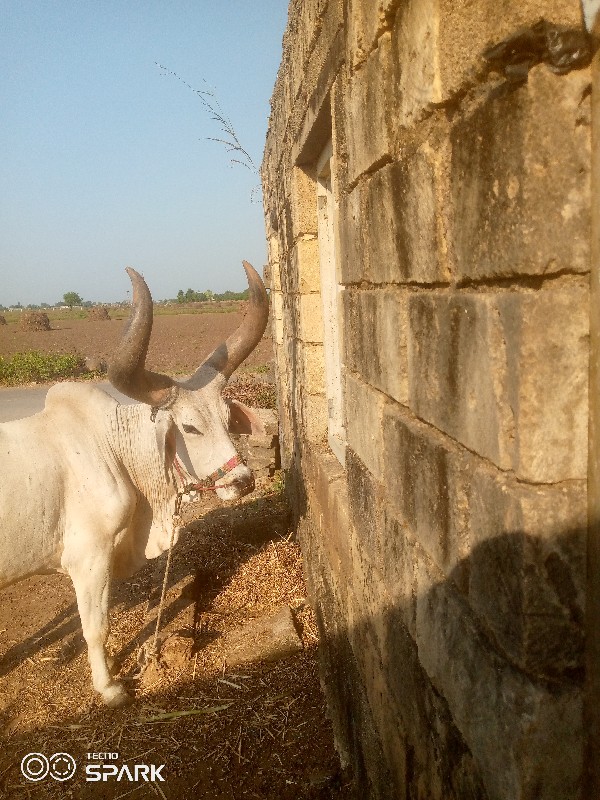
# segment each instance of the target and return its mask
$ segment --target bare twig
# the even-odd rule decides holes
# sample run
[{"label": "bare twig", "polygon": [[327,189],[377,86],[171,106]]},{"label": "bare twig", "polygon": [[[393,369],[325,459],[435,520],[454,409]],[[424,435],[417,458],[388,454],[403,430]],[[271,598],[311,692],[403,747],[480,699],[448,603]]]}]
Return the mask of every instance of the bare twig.
[{"label": "bare twig", "polygon": [[211,119],[218,124],[223,135],[219,137],[206,137],[211,141],[217,142],[225,146],[227,152],[236,154],[236,157],[230,159],[231,164],[239,164],[255,174],[259,174],[258,168],[247,149],[241,143],[230,119],[224,112],[214,91],[204,79],[207,88],[203,89],[195,88],[179,75],[158,62],[154,62],[165,76],[169,76],[177,80],[196,95],[209,114]]}]

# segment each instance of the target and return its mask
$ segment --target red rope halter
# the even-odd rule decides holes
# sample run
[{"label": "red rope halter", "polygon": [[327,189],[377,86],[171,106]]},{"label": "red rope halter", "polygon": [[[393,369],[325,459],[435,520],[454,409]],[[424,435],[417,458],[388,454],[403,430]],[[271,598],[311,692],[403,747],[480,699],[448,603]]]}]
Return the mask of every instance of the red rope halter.
[{"label": "red rope halter", "polygon": [[190,491],[212,491],[217,490],[216,481],[223,477],[237,466],[243,463],[242,457],[237,453],[223,465],[206,477],[196,483],[186,483],[186,477],[177,456],[174,457],[173,465],[177,473],[183,484],[182,492],[187,493]]}]

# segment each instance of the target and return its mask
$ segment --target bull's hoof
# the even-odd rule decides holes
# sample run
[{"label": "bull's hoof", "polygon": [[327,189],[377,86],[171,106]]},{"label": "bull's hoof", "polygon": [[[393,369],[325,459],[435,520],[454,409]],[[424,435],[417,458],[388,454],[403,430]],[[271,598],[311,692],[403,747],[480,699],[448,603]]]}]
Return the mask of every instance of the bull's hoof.
[{"label": "bull's hoof", "polygon": [[126,706],[133,702],[133,698],[123,687],[120,683],[116,682],[102,693],[103,702],[110,708],[118,708]]}]

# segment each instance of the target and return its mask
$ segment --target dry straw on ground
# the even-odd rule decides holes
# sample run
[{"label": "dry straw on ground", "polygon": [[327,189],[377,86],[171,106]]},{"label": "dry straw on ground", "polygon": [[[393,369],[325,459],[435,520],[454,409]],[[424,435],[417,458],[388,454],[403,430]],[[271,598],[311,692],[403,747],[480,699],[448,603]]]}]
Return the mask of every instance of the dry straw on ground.
[{"label": "dry straw on ground", "polygon": [[28,311],[30,312],[23,312],[20,321],[20,328],[24,331],[47,331],[51,329],[48,315],[43,312]]},{"label": "dry straw on ground", "polygon": [[[65,593],[59,604],[39,577],[34,579],[40,602],[50,609],[45,623],[29,627],[29,640],[19,624],[15,586],[5,596],[11,619],[0,614],[0,674],[0,720],[2,747],[0,754],[0,797],[27,798],[32,788],[19,774],[20,759],[26,752],[68,752],[83,764],[89,752],[112,751],[129,763],[166,763],[167,781],[158,786],[168,800],[185,797],[226,800],[350,800],[355,797],[337,759],[320,689],[316,660],[317,627],[306,597],[299,546],[293,539],[288,510],[275,482],[265,482],[256,493],[238,503],[222,505],[212,497],[185,508],[187,528],[174,551],[161,632],[163,643],[160,664],[129,684],[137,695],[132,706],[111,712],[102,706],[91,690],[87,659],[68,582],[55,577],[55,590]],[[115,586],[109,645],[121,677],[136,674],[136,648],[153,634],[153,618],[166,558],[165,554],[129,580]],[[224,659],[227,634],[254,618],[268,615],[285,604],[291,607],[304,647],[302,652],[274,664],[257,663],[229,669]],[[96,800],[99,787],[85,783],[80,771],[69,785],[48,781],[37,784],[35,797],[51,799],[66,796]],[[107,800],[135,791],[136,785],[105,785]],[[154,786],[139,795],[153,797]]]},{"label": "dry straw on ground", "polygon": [[98,321],[110,321],[110,316],[108,310],[105,306],[95,306],[90,308],[88,312],[88,319]]}]

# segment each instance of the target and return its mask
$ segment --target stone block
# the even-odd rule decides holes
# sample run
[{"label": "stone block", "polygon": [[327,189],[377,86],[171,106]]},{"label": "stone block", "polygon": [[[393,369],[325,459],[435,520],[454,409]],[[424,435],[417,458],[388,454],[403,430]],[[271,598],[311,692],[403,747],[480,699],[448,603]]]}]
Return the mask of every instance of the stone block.
[{"label": "stone block", "polygon": [[[292,279],[290,291],[296,291],[303,294],[320,292],[321,288],[319,251],[319,243],[316,236],[305,234],[298,239],[292,253],[292,267],[291,271]],[[316,203],[316,188],[315,190],[315,205]]]},{"label": "stone block", "polygon": [[[345,62],[337,72],[335,80],[331,86],[330,101],[332,143],[334,155],[333,168],[333,183],[337,188],[339,202],[341,194],[346,189],[348,182],[347,175],[348,147],[347,143],[350,132],[345,129],[345,110],[348,76]],[[338,217],[338,228],[340,221]]]},{"label": "stone block", "polygon": [[[394,577],[396,538],[404,535],[401,528],[405,527],[445,574],[454,569],[453,577],[461,591],[468,589],[460,566],[469,552],[469,534],[467,520],[468,494],[473,466],[472,460],[446,437],[415,419],[399,406],[390,403],[385,409],[383,421],[384,456],[384,471],[383,482],[386,489],[386,510],[388,535],[385,541],[387,555],[383,558],[391,583]],[[409,546],[400,541],[398,548]]]},{"label": "stone block", "polygon": [[554,75],[543,65],[531,70],[528,82],[513,92],[488,97],[455,121],[452,133],[451,200],[455,215],[454,244],[457,279],[474,280],[521,275],[542,275],[565,270],[587,272],[590,268],[590,100],[591,78],[589,70],[575,71],[563,76]]},{"label": "stone block", "polygon": [[[416,643],[403,624],[403,610],[394,605],[388,612],[384,620],[387,636],[382,665],[389,690],[383,701],[389,710],[390,718],[396,718],[396,728],[406,731],[407,767],[406,780],[408,797],[447,800],[481,799],[489,797],[483,784],[480,767],[470,751],[444,699],[423,668]],[[452,665],[451,659],[448,664],[449,671]]]},{"label": "stone block", "polygon": [[417,566],[418,587],[417,600],[417,644],[420,663],[436,689],[445,699],[451,714],[479,769],[489,798],[496,800],[512,800],[516,797],[579,798],[583,745],[581,687],[570,683],[554,686],[551,691],[546,684],[533,681],[500,657],[481,634],[478,626],[466,604],[428,559],[423,558]]},{"label": "stone block", "polygon": [[589,288],[585,279],[580,283],[558,282],[546,291],[535,293],[504,293],[497,296],[495,303],[506,349],[508,394],[511,407],[515,409],[516,435],[511,465],[519,477],[530,482],[549,483],[572,479],[587,479],[587,436],[588,426]]},{"label": "stone block", "polygon": [[383,418],[385,407],[390,401],[381,393],[350,373],[347,372],[345,386],[345,406],[348,410],[347,417],[347,443],[356,453],[372,474],[376,480],[381,480],[383,471]]},{"label": "stone block", "polygon": [[[312,516],[318,526],[323,548],[329,563],[330,580],[335,584],[337,594],[346,602],[348,584],[353,574],[351,544],[351,525],[348,507],[348,497],[346,481],[340,476],[334,479],[328,469],[323,469],[323,463],[319,464],[314,474],[314,483],[307,484],[315,489],[314,498],[311,502]],[[323,459],[333,459],[339,469],[340,465],[335,457],[326,453],[319,453],[317,457],[320,463]]]},{"label": "stone block", "polygon": [[385,505],[382,511],[379,560],[382,567],[382,575],[389,593],[394,614],[398,622],[403,625],[414,640],[416,637],[416,607],[417,585],[415,574],[416,555],[415,557],[416,539],[406,524]]},{"label": "stone block", "polygon": [[581,11],[577,2],[560,0],[529,0],[507,4],[499,16],[494,0],[487,0],[474,4],[468,0],[421,0],[399,4],[393,31],[393,56],[400,77],[396,112],[398,127],[405,128],[412,126],[433,110],[435,106],[449,101],[464,89],[477,83],[489,71],[482,54],[488,47],[499,42],[524,27],[530,27],[543,18],[555,23],[581,28]]},{"label": "stone block", "polygon": [[351,0],[348,9],[348,42],[349,62],[353,70],[357,69],[366,59],[370,53],[377,45],[377,40],[384,31],[391,28],[394,12],[399,0],[359,0]]},{"label": "stone block", "polygon": [[363,217],[364,211],[363,188],[361,183],[348,194],[341,194],[338,221],[338,227],[340,251],[339,258],[341,280],[342,284],[352,284],[367,279],[368,273],[368,266],[366,260],[366,230]]},{"label": "stone block", "polygon": [[503,469],[511,469],[515,434],[514,409],[508,401],[505,346],[493,309],[494,295],[474,294],[417,293],[409,296],[409,406],[417,416],[447,433],[470,449],[489,459]]},{"label": "stone block", "polygon": [[298,311],[298,321],[297,334],[299,339],[306,343],[323,343],[323,318],[322,303],[320,294],[311,294],[307,295],[298,295],[296,303]]},{"label": "stone block", "polygon": [[313,85],[307,80],[307,76],[316,69],[312,62],[316,59],[320,62],[330,48],[335,31],[335,23],[342,20],[342,0],[317,0],[317,2],[303,3],[299,5],[290,38],[292,53],[290,74],[292,78],[292,89],[294,97],[298,96],[306,85]]},{"label": "stone block", "polygon": [[293,359],[295,355],[293,351],[298,334],[298,323],[297,296],[282,292],[280,295],[282,300],[281,307],[282,323],[283,341],[282,345],[285,356],[289,365],[294,363]]},{"label": "stone block", "polygon": [[281,291],[281,285],[279,271],[280,252],[278,236],[274,235],[268,239],[268,256],[270,271],[270,284],[269,288],[273,291]]},{"label": "stone block", "polygon": [[276,344],[281,345],[283,342],[283,300],[281,292],[277,291],[271,291],[270,295],[271,305],[271,317],[273,333],[273,337]]},{"label": "stone block", "polygon": [[449,220],[446,184],[447,156],[445,145],[434,145],[427,141],[407,152],[400,161],[384,165],[372,174],[364,177],[348,196],[342,199],[340,216],[342,257],[341,262],[343,283],[355,283],[364,280],[374,283],[416,283],[423,284],[448,282],[450,275],[447,256],[449,235]]},{"label": "stone block", "polygon": [[285,272],[287,266],[286,262],[289,254],[293,248],[295,238],[292,220],[292,210],[290,201],[287,197],[282,200],[280,208],[279,226],[280,255],[282,288],[284,288]]},{"label": "stone block", "polygon": [[266,451],[273,450],[275,446],[275,436],[271,435],[248,435],[247,439],[249,447],[258,450],[256,451],[268,450]]},{"label": "stone block", "polygon": [[272,269],[270,264],[263,265],[263,273],[262,277],[265,287],[270,290],[272,288],[271,284],[272,280]]},{"label": "stone block", "polygon": [[[348,593],[348,635],[357,659],[360,665],[362,660],[360,652],[362,646],[361,641],[364,632],[368,631],[369,636],[377,653],[381,654],[386,640],[386,630],[385,619],[391,607],[391,599],[382,580],[380,572],[365,554],[362,539],[358,536],[353,543],[352,588]],[[355,533],[355,528],[351,527],[351,531]]]},{"label": "stone block", "polygon": [[326,440],[328,427],[327,402],[325,395],[315,395],[309,394],[299,387],[298,394],[301,413],[301,423],[304,431],[309,442],[316,442],[320,443]]},{"label": "stone block", "polygon": [[257,476],[267,474],[276,468],[275,452],[269,450],[261,452],[254,450],[250,452],[247,460],[247,464],[250,470]]},{"label": "stone block", "polygon": [[351,370],[358,373],[365,381],[401,403],[408,404],[407,317],[407,298],[397,290],[391,289],[344,291],[344,321],[345,365]]},{"label": "stone block", "polygon": [[433,104],[440,103],[443,97],[439,59],[439,0],[423,0],[402,4],[396,18],[392,36],[392,48],[391,55],[399,74],[395,111],[396,115],[395,130],[412,126],[430,112]]},{"label": "stone block", "polygon": [[350,640],[364,687],[366,697],[378,739],[381,743],[385,763],[389,771],[389,776],[384,797],[388,796],[394,800],[403,800],[408,797],[406,784],[408,744],[400,716],[387,684],[385,673],[375,638],[365,619],[360,627],[350,632]]},{"label": "stone block", "polygon": [[230,667],[259,661],[270,662],[286,658],[301,651],[303,647],[295,627],[292,613],[289,607],[285,606],[278,611],[265,618],[256,619],[229,634],[226,641],[224,659]]},{"label": "stone block", "polygon": [[307,344],[303,343],[300,348],[301,366],[301,378],[305,391],[309,394],[323,394],[325,391],[325,364],[323,346],[322,344]]},{"label": "stone block", "polygon": [[[272,409],[256,408],[252,410],[258,415],[262,423],[265,430],[265,435],[269,437],[270,444],[267,446],[272,447],[276,446],[273,439],[278,433],[278,416],[276,411]],[[252,445],[256,437],[250,435],[249,440]]]},{"label": "stone block", "polygon": [[348,589],[352,574],[352,548],[353,534],[349,511],[348,488],[345,480],[339,479],[331,484],[329,495],[327,538],[339,557],[339,567],[338,580],[341,585],[340,593],[343,597]]},{"label": "stone block", "polygon": [[414,413],[505,470],[513,469],[520,478],[533,482],[548,483],[585,477],[587,461],[587,371],[588,350],[587,286],[571,281],[564,281],[537,292],[426,294],[415,293],[409,297],[409,404]]},{"label": "stone block", "polygon": [[326,451],[316,451],[307,452],[306,458],[307,466],[304,470],[305,479],[310,484],[314,491],[322,513],[326,514],[331,504],[331,497],[332,485],[341,480],[344,482],[345,473],[344,469],[334,455]]},{"label": "stone block", "polygon": [[479,469],[472,472],[469,505],[469,524],[472,543],[469,564],[468,600],[471,606],[482,621],[493,646],[505,653],[512,663],[536,677],[551,680],[576,678],[582,674],[584,650],[585,567],[587,517],[585,484],[574,482],[558,487],[533,487],[515,482],[489,470]]},{"label": "stone block", "polygon": [[448,267],[444,256],[447,245],[447,204],[444,195],[445,146],[425,142],[409,153],[399,162],[383,167],[369,181],[365,194],[365,225],[370,234],[367,241],[367,259],[370,279],[376,283],[386,282],[437,283],[449,281]]},{"label": "stone block", "polygon": [[352,135],[348,137],[348,181],[352,185],[361,174],[372,169],[374,165],[392,158],[392,121],[397,100],[396,78],[391,49],[391,34],[386,33],[379,39],[377,49],[372,52],[361,69],[349,78],[346,106],[346,128],[352,130]]},{"label": "stone block", "polygon": [[384,502],[383,490],[374,479],[372,474],[351,447],[347,447],[346,460],[349,516],[356,535],[355,561],[360,562],[365,556],[383,572],[381,535],[382,534],[381,515]]},{"label": "stone block", "polygon": [[344,0],[325,0],[322,13],[315,28],[316,36],[307,61],[302,83],[302,87],[306,94],[307,101],[299,103],[304,113],[307,109],[309,118],[312,111],[321,106],[329,93],[333,79],[342,65],[344,57],[343,38],[338,34],[343,33],[344,23]]},{"label": "stone block", "polygon": [[316,236],[318,228],[317,221],[317,208],[315,179],[303,167],[295,166],[292,171],[291,190],[291,205],[293,237],[294,242],[299,236]]}]

